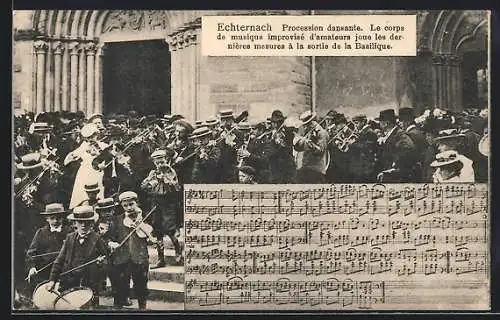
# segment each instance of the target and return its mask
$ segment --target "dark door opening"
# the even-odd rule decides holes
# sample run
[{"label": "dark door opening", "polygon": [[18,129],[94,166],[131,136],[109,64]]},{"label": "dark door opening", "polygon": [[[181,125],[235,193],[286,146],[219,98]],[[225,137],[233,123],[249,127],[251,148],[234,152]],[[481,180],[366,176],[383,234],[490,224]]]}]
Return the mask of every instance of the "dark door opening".
[{"label": "dark door opening", "polygon": [[152,40],[150,41],[138,41],[110,43],[106,45],[103,66],[103,109],[105,114],[125,114],[131,110],[135,110],[141,115],[153,115],[162,116],[171,111],[171,78],[170,74],[171,66],[170,53],[164,40]]},{"label": "dark door opening", "polygon": [[488,103],[487,92],[487,81],[485,77],[485,72],[487,75],[487,65],[488,57],[486,51],[470,51],[463,54],[462,70],[463,74],[463,103],[465,108],[471,107],[482,108],[486,108]]}]

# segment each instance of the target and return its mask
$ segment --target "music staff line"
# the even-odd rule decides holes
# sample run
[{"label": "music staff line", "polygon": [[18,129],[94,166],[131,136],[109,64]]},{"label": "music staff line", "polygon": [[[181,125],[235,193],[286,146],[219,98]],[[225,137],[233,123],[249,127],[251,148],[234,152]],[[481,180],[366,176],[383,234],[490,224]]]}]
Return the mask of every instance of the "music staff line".
[{"label": "music staff line", "polygon": [[465,246],[472,243],[487,243],[488,239],[487,235],[463,235],[459,236],[455,235],[445,235],[447,236],[425,234],[416,236],[412,239],[404,234],[400,239],[393,234],[369,235],[351,237],[347,234],[334,236],[330,230],[326,232],[320,232],[319,237],[312,238],[311,233],[306,236],[262,235],[186,235],[185,240],[186,246],[194,245],[198,245],[202,248],[224,245],[228,247],[235,247],[240,248],[247,247],[271,247],[276,245],[279,249],[283,249],[297,245],[312,245],[325,246],[330,245],[335,248],[344,247],[353,247],[365,245],[373,246],[403,244],[411,244],[417,247],[426,245],[435,246],[438,244],[451,244],[457,246]]},{"label": "music staff line", "polygon": [[259,263],[269,262],[278,259],[282,262],[291,261],[302,261],[302,262],[339,260],[347,262],[368,260],[370,262],[375,262],[395,260],[405,260],[411,262],[419,260],[423,262],[432,261],[437,261],[443,259],[456,262],[464,262],[473,259],[484,259],[489,257],[489,253],[485,251],[471,250],[465,247],[459,248],[453,251],[449,250],[428,249],[420,252],[415,248],[407,248],[389,251],[382,251],[380,247],[375,247],[368,251],[358,251],[354,248],[350,248],[344,251],[335,251],[330,249],[324,250],[293,251],[289,250],[260,252],[244,250],[243,251],[215,249],[207,251],[190,249],[186,250],[186,260],[189,264],[193,260],[204,260],[208,262],[216,260],[224,260],[228,262],[239,260],[244,262],[256,260]]},{"label": "music staff line", "polygon": [[[206,190],[206,186],[201,190],[196,190],[197,186],[189,186],[184,195],[187,203],[195,199],[206,200],[262,200],[272,200],[277,201],[283,198],[285,201],[296,200],[317,200],[325,198],[331,200],[348,198],[358,200],[367,198],[373,200],[385,198],[389,201],[403,198],[406,201],[412,199],[416,201],[428,198],[432,199],[473,198],[488,198],[487,185],[475,184],[467,185],[467,187],[454,185],[425,184],[418,187],[403,185],[403,188],[395,187],[388,187],[382,184],[376,184],[371,187],[367,185],[351,185],[343,184],[338,189],[335,184],[328,187],[306,186],[296,186],[297,190],[293,190],[289,188],[285,190],[265,190],[270,186],[260,184],[258,190],[252,190],[251,185],[244,188],[240,186],[235,186],[229,190],[227,189]],[[275,189],[274,184],[271,188]]]},{"label": "music staff line", "polygon": [[[483,288],[485,284],[481,282],[469,282],[451,286],[441,285],[437,282],[433,285],[425,286],[403,281],[361,281],[329,279],[325,281],[291,281],[285,278],[281,278],[276,281],[242,281],[234,278],[227,281],[219,281],[209,282],[192,280],[186,283],[186,304],[196,303],[200,306],[215,306],[225,304],[245,304],[249,303],[272,304],[317,305],[336,305],[340,307],[344,307],[356,305],[359,309],[370,309],[373,305],[389,303],[408,303],[409,298],[414,302],[430,302],[434,299],[456,293],[456,290],[460,290],[460,297],[455,301],[465,303],[470,303],[476,299],[475,290]],[[420,289],[426,290],[430,288],[435,294],[422,296]],[[446,293],[439,289],[455,289]]]},{"label": "music staff line", "polygon": [[387,220],[376,218],[371,218],[367,221],[363,221],[356,217],[347,219],[332,221],[322,220],[292,221],[288,219],[280,220],[273,218],[268,220],[260,218],[243,221],[239,221],[207,218],[202,220],[186,219],[184,226],[187,234],[190,234],[192,230],[207,231],[215,232],[219,231],[258,232],[270,232],[274,231],[281,233],[291,230],[307,230],[311,231],[318,230],[351,230],[364,229],[375,230],[382,229],[387,227],[389,233],[393,230],[400,230],[439,229],[444,230],[451,229],[454,231],[465,229],[480,229],[487,228],[489,224],[486,219],[472,220],[454,220],[450,217],[445,216],[443,217],[436,217],[431,220],[426,219],[417,221],[397,220]]},{"label": "music staff line", "polygon": [[240,275],[246,277],[253,275],[272,275],[295,274],[308,276],[313,275],[317,276],[321,275],[336,274],[350,275],[355,274],[367,274],[372,275],[388,273],[400,276],[421,275],[454,274],[458,276],[465,274],[476,273],[487,274],[489,271],[488,258],[481,261],[469,261],[462,266],[456,266],[448,261],[443,263],[437,262],[432,262],[420,263],[418,262],[397,264],[392,261],[383,261],[372,263],[365,261],[355,261],[348,263],[344,263],[341,261],[319,261],[318,263],[286,262],[282,263],[279,260],[261,264],[254,262],[250,264],[241,264],[236,261],[226,264],[215,262],[211,264],[191,264],[185,267],[185,271],[186,275],[190,274],[209,275],[224,275],[227,277]]}]

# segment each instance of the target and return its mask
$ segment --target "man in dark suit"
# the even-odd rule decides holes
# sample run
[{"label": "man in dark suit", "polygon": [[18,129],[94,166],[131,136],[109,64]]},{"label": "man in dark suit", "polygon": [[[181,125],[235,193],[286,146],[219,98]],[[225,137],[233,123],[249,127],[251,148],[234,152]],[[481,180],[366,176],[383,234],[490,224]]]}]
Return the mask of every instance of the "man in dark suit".
[{"label": "man in dark suit", "polygon": [[[147,285],[149,265],[149,257],[147,243],[148,237],[140,237],[137,232],[132,232],[137,224],[143,221],[139,214],[137,203],[137,194],[133,192],[127,191],[120,194],[119,199],[121,204],[124,209],[124,214],[117,216],[117,223],[108,245],[113,252],[111,259],[113,274],[111,278],[113,289],[114,307],[120,309],[126,304],[130,285],[130,278],[132,278],[136,295],[138,300],[139,309],[145,309],[147,303],[148,289]],[[131,232],[130,238],[126,239]]]},{"label": "man in dark suit", "polygon": [[212,132],[207,126],[203,126],[193,131],[191,138],[195,146],[200,150],[195,157],[192,173],[192,182],[198,184],[212,184],[217,183],[218,165],[221,154],[221,150],[214,140],[210,140]]},{"label": "man in dark suit", "polygon": [[293,137],[294,135],[292,131],[284,125],[285,118],[280,110],[274,110],[270,118],[271,126],[272,130],[270,142],[270,147],[271,151],[269,156],[270,174],[270,183],[275,184],[281,184],[292,183],[295,181],[296,171],[296,166],[293,154]]},{"label": "man in dark suit", "polygon": [[46,219],[47,224],[36,231],[35,235],[27,252],[27,265],[29,269],[28,280],[31,285],[31,293],[39,283],[49,279],[51,269],[49,268],[59,253],[66,235],[74,231],[71,227],[63,223],[66,211],[61,203],[46,204],[45,210],[39,214]]},{"label": "man in dark suit", "polygon": [[415,121],[415,116],[413,108],[401,108],[399,111],[399,119],[401,128],[409,135],[415,145],[416,149],[415,155],[414,174],[416,181],[414,182],[424,182],[424,168],[427,168],[433,160],[434,156],[433,151],[427,142],[424,132],[417,127]]},{"label": "man in dark suit", "polygon": [[324,183],[326,171],[329,163],[329,155],[327,147],[329,138],[325,129],[320,126],[316,120],[316,114],[310,111],[306,111],[300,115],[299,120],[301,120],[304,131],[303,136],[297,135],[294,141],[294,149],[299,152],[297,156],[300,163],[298,163],[297,180],[298,183]]},{"label": "man in dark suit", "polygon": [[219,113],[220,125],[221,129],[219,146],[221,154],[220,154],[217,172],[217,182],[223,184],[234,183],[238,183],[238,177],[237,166],[238,162],[237,157],[237,150],[243,143],[243,134],[238,129],[236,124],[234,115],[232,110],[228,109],[229,110],[221,110]]},{"label": "man in dark suit", "polygon": [[[49,290],[55,290],[60,279],[58,291],[63,292],[69,289],[81,286],[87,287],[93,290],[92,306],[96,308],[99,304],[100,282],[102,278],[102,267],[105,263],[106,256],[110,253],[107,246],[94,229],[94,225],[98,218],[98,214],[94,212],[93,207],[89,206],[77,206],[67,218],[75,224],[76,231],[68,234],[60,251],[54,263],[50,274],[48,286]],[[85,267],[80,266],[95,259],[96,262]],[[71,271],[65,274],[61,273]]]},{"label": "man in dark suit", "polygon": [[380,112],[379,120],[381,128],[385,135],[381,140],[381,147],[382,151],[381,158],[381,163],[383,170],[378,176],[378,180],[382,182],[395,182],[399,183],[406,182],[416,182],[414,175],[413,169],[415,161],[415,157],[416,147],[409,135],[399,128],[394,109],[387,109]]}]

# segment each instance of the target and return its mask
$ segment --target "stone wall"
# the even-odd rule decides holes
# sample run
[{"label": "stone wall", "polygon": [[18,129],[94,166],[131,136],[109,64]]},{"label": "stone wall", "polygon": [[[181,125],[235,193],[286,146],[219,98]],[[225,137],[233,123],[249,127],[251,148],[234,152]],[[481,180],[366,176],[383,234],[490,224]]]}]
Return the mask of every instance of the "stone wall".
[{"label": "stone wall", "polygon": [[354,116],[358,114],[365,114],[368,116],[377,116],[381,108],[397,106],[396,95],[396,79],[395,74],[396,62],[395,58],[388,57],[316,57],[316,110],[319,115],[325,114],[328,110],[332,109],[343,113],[347,116]]},{"label": "stone wall", "polygon": [[286,115],[297,115],[311,107],[311,83],[310,58],[306,57],[208,57],[202,65],[200,78],[203,95],[200,109],[199,118],[204,119],[222,109],[231,108],[236,112],[249,111],[250,117],[259,120],[264,120],[276,109],[280,109]]}]

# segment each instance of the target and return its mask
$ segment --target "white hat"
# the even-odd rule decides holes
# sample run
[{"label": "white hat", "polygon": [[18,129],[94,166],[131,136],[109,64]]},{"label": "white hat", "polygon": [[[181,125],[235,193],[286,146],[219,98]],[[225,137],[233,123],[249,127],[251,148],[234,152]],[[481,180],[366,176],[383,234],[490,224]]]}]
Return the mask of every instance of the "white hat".
[{"label": "white hat", "polygon": [[436,160],[431,163],[430,166],[433,167],[439,167],[454,163],[454,162],[458,162],[461,160],[458,158],[458,154],[456,151],[452,150],[448,150],[443,152],[436,155]]},{"label": "white hat", "polygon": [[125,191],[119,195],[119,201],[121,202],[125,200],[133,199],[137,199],[138,197],[138,196],[135,192],[131,191]]},{"label": "white hat", "polygon": [[96,125],[91,123],[89,124],[85,124],[82,128],[80,132],[83,137],[86,138],[87,138],[98,132],[100,132],[99,131]]}]

